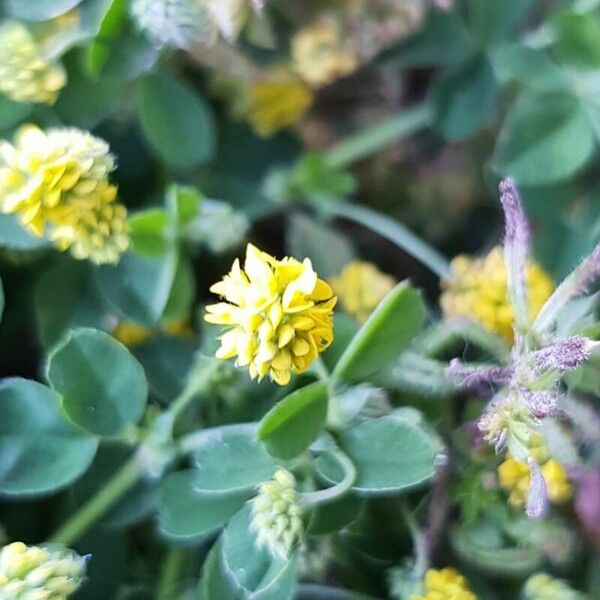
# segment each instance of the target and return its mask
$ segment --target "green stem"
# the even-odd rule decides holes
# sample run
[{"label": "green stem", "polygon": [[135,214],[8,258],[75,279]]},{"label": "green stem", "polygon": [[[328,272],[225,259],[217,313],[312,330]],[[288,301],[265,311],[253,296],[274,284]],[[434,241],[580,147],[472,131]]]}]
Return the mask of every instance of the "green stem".
[{"label": "green stem", "polygon": [[185,548],[175,547],[170,547],[165,558],[161,572],[155,596],[156,600],[171,600],[178,597],[178,593],[182,578],[181,575],[186,562],[187,552]]},{"label": "green stem", "polygon": [[334,486],[319,491],[300,494],[300,502],[305,507],[312,507],[319,504],[328,503],[346,494],[355,482],[357,474],[356,468],[353,462],[339,449],[331,453],[331,454],[342,468],[344,473],[342,480]]},{"label": "green stem", "polygon": [[427,127],[432,122],[432,110],[429,104],[425,102],[408,109],[345,139],[325,153],[330,165],[339,168],[347,166],[366,157],[400,139],[406,138],[413,133]]},{"label": "green stem", "polygon": [[429,562],[426,542],[425,537],[421,531],[411,511],[405,502],[401,502],[401,510],[406,523],[412,538],[415,557],[415,562],[413,572],[418,579],[422,579],[427,571]]},{"label": "green stem", "polygon": [[325,210],[330,216],[338,216],[358,223],[387,239],[412,256],[441,278],[448,278],[451,274],[449,264],[443,255],[403,225],[366,207],[353,204],[342,201],[332,201],[326,205]]},{"label": "green stem", "polygon": [[109,511],[119,498],[135,485],[142,473],[142,467],[136,454],[130,460],[126,462],[108,482],[103,486],[101,490],[86,503],[50,538],[50,542],[69,546],[87,532],[93,524]]}]

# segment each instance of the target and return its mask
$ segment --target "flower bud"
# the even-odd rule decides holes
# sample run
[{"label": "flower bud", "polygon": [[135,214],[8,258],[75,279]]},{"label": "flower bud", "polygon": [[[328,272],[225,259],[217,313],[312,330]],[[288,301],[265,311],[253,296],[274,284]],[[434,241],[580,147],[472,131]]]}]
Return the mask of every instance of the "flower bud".
[{"label": "flower bud", "polygon": [[4,600],[64,600],[79,588],[84,578],[86,558],[79,556],[71,550],[55,547],[48,547],[28,546],[21,542],[16,542],[3,547],[0,551],[0,597]]},{"label": "flower bud", "polygon": [[556,579],[545,573],[539,573],[530,577],[525,584],[523,592],[524,600],[584,600],[586,596],[572,589],[566,582]]},{"label": "flower bud", "polygon": [[301,509],[298,503],[298,496],[295,486],[295,479],[289,471],[281,468],[274,475],[273,479],[260,485],[258,494],[252,501],[252,507],[253,517],[251,527],[256,532],[258,545],[266,547],[272,554],[284,558],[288,557],[300,538],[302,531]]},{"label": "flower bud", "polygon": [[25,103],[31,102],[54,105],[60,91],[65,86],[67,79],[66,73],[62,65],[45,58],[33,37],[26,27],[17,21],[6,21],[0,25],[0,91],[12,100]]}]

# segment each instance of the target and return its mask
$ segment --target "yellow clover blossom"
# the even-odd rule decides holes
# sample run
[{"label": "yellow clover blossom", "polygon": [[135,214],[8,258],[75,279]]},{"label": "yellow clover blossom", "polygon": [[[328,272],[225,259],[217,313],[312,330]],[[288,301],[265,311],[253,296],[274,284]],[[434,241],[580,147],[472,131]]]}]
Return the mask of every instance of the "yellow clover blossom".
[{"label": "yellow clover blossom", "polygon": [[31,599],[50,600],[64,600],[76,591],[80,586],[84,577],[86,559],[69,550],[49,547],[28,546],[21,542],[14,542],[0,549],[0,597],[4,600],[27,600]]},{"label": "yellow clover blossom", "polygon": [[312,91],[300,80],[284,72],[276,72],[259,80],[250,86],[248,93],[248,121],[259,136],[268,137],[280,130],[293,125],[303,116],[313,103],[314,96]]},{"label": "yellow clover blossom", "polygon": [[[111,330],[111,335],[121,343],[129,348],[141,345],[147,341],[152,337],[153,330],[149,328],[131,321],[121,321]],[[163,321],[158,327],[158,331],[176,337],[187,337],[192,336],[194,332],[187,317],[180,319],[172,319]]]},{"label": "yellow clover blossom", "polygon": [[212,292],[223,297],[226,301],[206,307],[205,321],[226,326],[227,330],[220,337],[221,345],[216,354],[217,358],[228,359],[237,356],[236,365],[247,366],[251,377],[261,379],[268,374],[272,380],[281,385],[289,383],[291,372],[302,373],[333,340],[333,311],[336,301],[331,287],[317,276],[309,259],[305,259],[302,263],[292,258],[277,259],[249,244],[247,248],[244,268],[240,268],[240,262],[236,259],[229,274],[210,288]]},{"label": "yellow clover blossom", "polygon": [[[513,341],[513,330],[514,314],[508,297],[507,278],[502,247],[495,247],[486,257],[475,259],[462,255],[455,258],[451,264],[452,278],[443,282],[444,291],[441,297],[441,305],[446,318],[470,318],[485,328],[500,335],[509,341]],[[546,272],[533,261],[529,261],[526,270],[526,280],[530,309],[530,317],[535,317],[554,289],[554,284]]]},{"label": "yellow clover blossom", "polygon": [[335,18],[323,16],[309,26],[302,29],[293,36],[291,43],[291,49],[294,68],[298,75],[309,84],[316,87],[324,86],[338,78],[350,74],[358,67],[359,63],[355,50],[344,35],[341,26]]},{"label": "yellow clover blossom", "polygon": [[354,261],[346,265],[338,277],[331,278],[330,282],[334,291],[338,297],[344,310],[355,317],[360,323],[364,323],[379,303],[395,286],[396,280],[392,277],[379,271],[374,264],[363,261]]},{"label": "yellow clover blossom", "polygon": [[76,259],[89,259],[96,263],[115,263],[129,245],[126,208],[116,202],[117,188],[109,182],[108,176],[115,168],[115,162],[106,142],[86,132],[73,128],[49,129],[46,133],[31,124],[18,129],[14,144],[5,141],[0,143],[0,210],[5,213],[16,213],[25,227],[37,236],[47,235],[61,250],[69,250]]},{"label": "yellow clover blossom", "polygon": [[0,26],[0,92],[16,102],[54,104],[58,96],[59,91],[65,86],[67,79],[66,73],[61,64],[45,58],[28,29],[22,24],[16,21],[5,21]]},{"label": "yellow clover blossom", "polygon": [[463,575],[456,570],[448,567],[440,570],[429,569],[425,575],[424,582],[424,594],[413,594],[409,600],[477,600],[477,596],[469,589],[468,583]]},{"label": "yellow clover blossom", "polygon": [[[497,470],[499,481],[502,488],[509,492],[509,503],[514,506],[522,506],[527,502],[530,480],[530,467],[525,463],[519,462],[509,455],[499,466]],[[561,504],[569,500],[572,494],[572,486],[562,465],[554,459],[548,458],[541,466],[541,471],[547,486],[548,499],[555,504]]]}]

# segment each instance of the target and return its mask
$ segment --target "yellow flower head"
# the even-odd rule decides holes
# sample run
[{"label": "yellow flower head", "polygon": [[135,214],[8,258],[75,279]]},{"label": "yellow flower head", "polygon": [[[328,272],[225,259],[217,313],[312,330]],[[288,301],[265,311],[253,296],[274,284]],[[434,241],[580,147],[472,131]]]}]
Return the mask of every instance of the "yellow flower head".
[{"label": "yellow flower head", "polygon": [[84,577],[86,559],[68,550],[31,546],[27,546],[19,541],[3,547],[0,551],[0,597],[4,599],[18,599],[64,600],[76,591],[80,586]]},{"label": "yellow flower head", "polygon": [[226,301],[206,307],[205,321],[226,326],[228,330],[220,337],[221,345],[216,354],[217,358],[225,359],[237,357],[236,365],[249,367],[250,377],[262,379],[267,374],[280,385],[288,384],[292,372],[303,373],[320,353],[330,345],[333,339],[333,311],[336,301],[331,287],[317,276],[309,259],[305,259],[302,263],[292,258],[277,259],[248,244],[243,270],[237,258],[229,274],[210,288],[212,292],[223,297]]},{"label": "yellow flower head", "polygon": [[456,570],[448,567],[440,570],[429,569],[426,574],[424,580],[424,594],[420,595],[412,595],[409,600],[477,600],[477,596],[469,589],[468,583],[464,577]]},{"label": "yellow flower head", "polygon": [[[497,470],[500,484],[509,494],[509,503],[514,506],[522,506],[527,502],[530,480],[530,467],[525,463],[519,462],[509,455],[499,466]],[[538,461],[543,462],[541,469],[547,488],[548,497],[554,504],[560,504],[569,500],[572,494],[572,488],[564,469],[559,462],[551,458],[544,461],[539,461],[536,455]]]},{"label": "yellow flower head", "polygon": [[48,228],[48,237],[62,250],[69,249],[75,258],[92,260],[97,263],[116,262],[129,245],[126,221],[126,209],[116,202],[117,188],[109,182],[108,177],[115,167],[115,162],[106,142],[86,132],[72,128],[51,129],[45,132],[32,125],[26,125],[17,132],[14,145],[7,142],[0,142],[0,207],[3,213],[16,213],[23,224],[35,235],[43,236]]},{"label": "yellow flower head", "polygon": [[59,63],[46,59],[27,28],[17,21],[5,21],[0,26],[0,91],[12,100],[25,103],[31,102],[35,103],[54,104],[58,96],[59,91],[65,86],[67,79],[65,70]]},{"label": "yellow flower head", "polygon": [[[485,258],[475,259],[462,255],[455,258],[451,264],[453,278],[443,282],[444,291],[441,297],[441,306],[447,318],[470,318],[485,328],[500,335],[509,341],[513,341],[513,330],[514,314],[508,297],[507,278],[502,247],[495,247]],[[554,289],[554,284],[545,271],[535,263],[529,260],[526,271],[526,279],[531,318],[535,317]]]},{"label": "yellow flower head", "polygon": [[320,18],[311,25],[302,29],[293,36],[291,43],[292,57],[295,71],[309,84],[318,87],[328,84],[338,78],[352,73],[358,66],[359,62],[356,52],[344,34],[340,25],[334,18],[325,16]]},{"label": "yellow flower head", "polygon": [[330,282],[345,311],[354,316],[361,323],[365,322],[369,316],[379,303],[394,287],[396,283],[394,278],[379,271],[376,266],[371,263],[363,261],[354,261],[346,265],[338,277],[332,278]]},{"label": "yellow flower head", "polygon": [[314,96],[311,90],[301,81],[282,71],[261,79],[252,85],[248,92],[248,120],[258,135],[267,137],[284,128],[294,125],[302,117],[312,104]]}]

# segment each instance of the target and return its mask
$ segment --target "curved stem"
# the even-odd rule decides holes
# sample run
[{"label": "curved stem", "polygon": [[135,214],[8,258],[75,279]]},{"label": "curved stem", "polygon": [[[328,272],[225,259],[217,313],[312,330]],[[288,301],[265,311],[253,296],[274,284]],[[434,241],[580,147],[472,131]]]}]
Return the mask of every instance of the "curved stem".
[{"label": "curved stem", "polygon": [[332,487],[317,491],[300,494],[300,503],[305,507],[311,507],[316,505],[330,502],[346,494],[355,482],[357,474],[356,468],[354,464],[347,455],[340,450],[336,450],[331,453],[343,470],[344,475],[341,481]]},{"label": "curved stem", "polygon": [[86,503],[50,538],[50,542],[68,546],[85,534],[94,523],[107,513],[110,508],[130,489],[135,485],[142,473],[142,467],[136,454],[120,468],[114,476],[101,488],[99,492]]},{"label": "curved stem", "polygon": [[411,511],[404,501],[401,504],[401,510],[406,523],[412,538],[415,557],[415,562],[413,572],[418,579],[422,579],[428,568],[429,561],[428,556],[426,540],[423,533],[420,529]]},{"label": "curved stem", "polygon": [[169,600],[178,597],[179,587],[182,579],[181,574],[186,562],[187,552],[185,548],[177,547],[171,547],[167,552],[166,558],[164,560],[155,595],[156,600]]},{"label": "curved stem", "polygon": [[432,118],[432,109],[428,103],[424,102],[395,115],[344,139],[324,154],[331,166],[339,168],[347,166],[366,157],[400,139],[406,138],[413,133],[430,125]]},{"label": "curved stem", "polygon": [[392,219],[366,207],[341,201],[331,201],[324,207],[328,215],[341,217],[355,222],[371,230],[392,242],[424,265],[441,278],[449,278],[451,274],[449,264],[445,257],[421,238],[400,223]]}]

